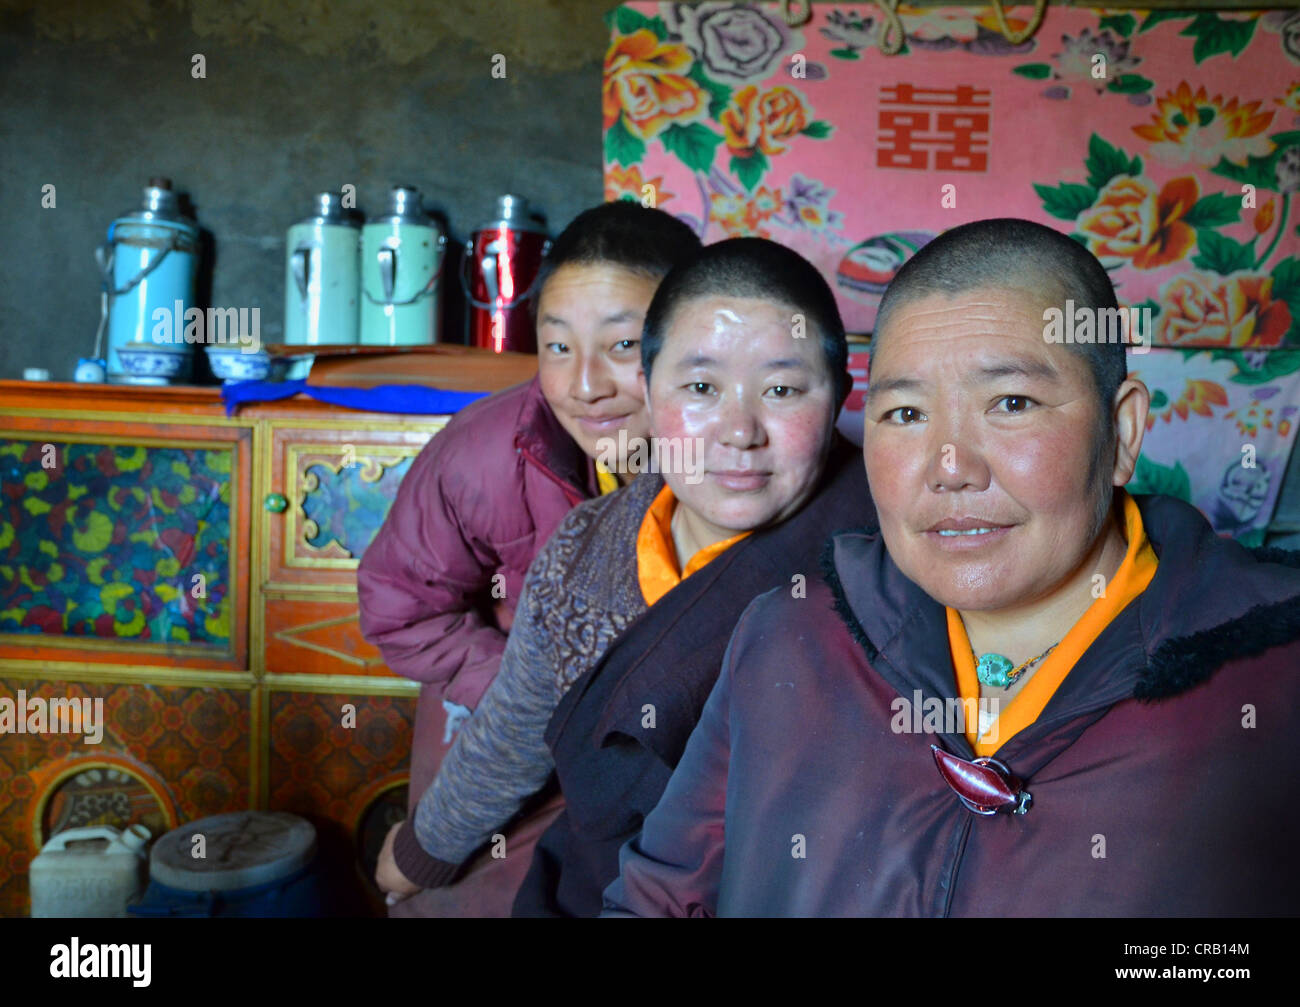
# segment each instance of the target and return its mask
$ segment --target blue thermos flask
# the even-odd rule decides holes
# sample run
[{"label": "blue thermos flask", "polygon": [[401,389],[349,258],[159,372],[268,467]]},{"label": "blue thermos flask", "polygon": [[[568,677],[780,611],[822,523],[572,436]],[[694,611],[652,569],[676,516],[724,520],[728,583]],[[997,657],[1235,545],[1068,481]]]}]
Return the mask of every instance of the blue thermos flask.
[{"label": "blue thermos flask", "polygon": [[182,338],[186,322],[185,313],[195,305],[195,283],[199,254],[199,227],[184,215],[169,178],[152,178],[144,189],[142,206],[114,220],[108,228],[106,244],[96,252],[103,272],[108,342],[105,358],[108,382],[133,382],[117,351],[129,347],[141,352],[147,344],[161,354],[181,356],[181,361],[165,368],[170,380],[183,382],[189,378],[195,346]]}]

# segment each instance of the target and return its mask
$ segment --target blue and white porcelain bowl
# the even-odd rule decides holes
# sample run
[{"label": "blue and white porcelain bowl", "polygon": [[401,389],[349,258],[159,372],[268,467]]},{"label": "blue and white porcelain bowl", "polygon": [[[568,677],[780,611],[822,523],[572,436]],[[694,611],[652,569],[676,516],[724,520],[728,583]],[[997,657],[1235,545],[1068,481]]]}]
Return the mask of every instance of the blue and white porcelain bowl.
[{"label": "blue and white porcelain bowl", "polygon": [[124,381],[131,384],[150,385],[165,385],[182,376],[187,378],[191,359],[191,347],[148,343],[131,343],[115,349],[125,375]]},{"label": "blue and white porcelain bowl", "polygon": [[263,349],[250,354],[236,346],[209,346],[205,348],[213,374],[227,384],[247,380],[282,381],[290,361],[280,358],[271,358]]}]

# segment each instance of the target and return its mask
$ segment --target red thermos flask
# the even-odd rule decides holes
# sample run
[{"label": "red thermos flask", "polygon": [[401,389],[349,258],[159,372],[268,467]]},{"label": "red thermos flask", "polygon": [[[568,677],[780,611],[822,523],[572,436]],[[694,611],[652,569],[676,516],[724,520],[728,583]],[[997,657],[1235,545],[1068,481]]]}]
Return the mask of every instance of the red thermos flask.
[{"label": "red thermos flask", "polygon": [[470,345],[495,351],[536,352],[536,335],[527,300],[536,293],[534,286],[542,260],[551,244],[543,228],[529,217],[527,200],[514,194],[498,197],[498,218],[475,229],[466,244],[461,277],[468,305]]}]

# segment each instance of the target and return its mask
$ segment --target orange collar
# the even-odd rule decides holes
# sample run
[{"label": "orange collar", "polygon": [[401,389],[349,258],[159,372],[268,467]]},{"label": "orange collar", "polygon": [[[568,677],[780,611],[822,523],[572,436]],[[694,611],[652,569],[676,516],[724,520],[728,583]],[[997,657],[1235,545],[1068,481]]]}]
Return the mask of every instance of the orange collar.
[{"label": "orange collar", "polygon": [[[1156,572],[1157,558],[1146,536],[1138,505],[1127,492],[1122,492],[1128,548],[1124,560],[1105,588],[1105,594],[1094,601],[1019,692],[987,729],[983,742],[979,740],[979,724],[966,724],[966,734],[977,756],[991,756],[1012,737],[1036,720],[1069,672],[1110,622],[1147,587]],[[980,693],[975,660],[963,622],[955,609],[947,608],[947,626],[957,685],[966,710],[977,710]]]},{"label": "orange collar", "polygon": [[646,512],[637,536],[637,563],[639,584],[647,606],[652,606],[680,582],[707,564],[751,533],[746,531],[701,549],[693,555],[679,574],[677,555],[671,532],[671,520],[677,501],[669,486],[665,484]]}]

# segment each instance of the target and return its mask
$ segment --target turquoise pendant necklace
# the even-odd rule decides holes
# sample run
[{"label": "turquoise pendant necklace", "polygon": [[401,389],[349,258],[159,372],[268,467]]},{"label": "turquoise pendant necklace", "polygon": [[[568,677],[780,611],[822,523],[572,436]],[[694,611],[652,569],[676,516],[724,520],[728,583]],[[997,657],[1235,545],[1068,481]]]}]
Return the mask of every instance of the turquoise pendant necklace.
[{"label": "turquoise pendant necklace", "polygon": [[1039,655],[1024,662],[1018,666],[1014,666],[1008,658],[1000,654],[990,652],[978,657],[976,671],[979,682],[985,686],[1007,689],[1021,678],[1029,668],[1044,658],[1056,648],[1058,642]]}]

